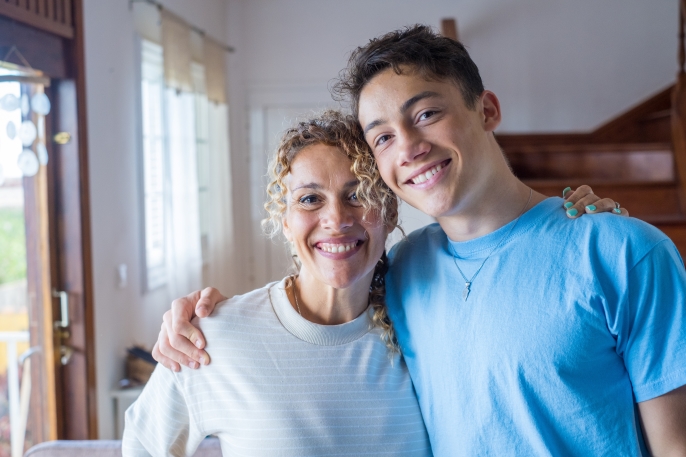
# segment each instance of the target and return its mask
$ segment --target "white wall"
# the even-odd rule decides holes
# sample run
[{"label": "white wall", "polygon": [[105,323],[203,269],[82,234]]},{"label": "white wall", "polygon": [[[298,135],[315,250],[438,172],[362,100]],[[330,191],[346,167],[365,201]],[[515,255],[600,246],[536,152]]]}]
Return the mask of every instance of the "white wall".
[{"label": "white wall", "polygon": [[382,33],[413,23],[423,23],[438,26],[443,17],[457,18],[460,37],[479,67],[486,86],[500,96],[504,111],[503,131],[550,131],[590,129],[634,103],[674,82],[676,73],[678,0],[429,0],[420,2],[415,0],[229,0],[229,4],[242,8],[243,52],[245,56],[244,81],[248,86],[301,84],[324,85],[342,69],[351,49]]},{"label": "white wall", "polygon": [[[242,257],[253,273],[243,283],[245,288],[257,286],[280,275],[284,267],[274,268],[273,261],[281,247],[259,237],[259,220],[263,215],[260,177],[264,172],[266,146],[274,132],[269,129],[267,121],[275,110],[297,113],[298,107],[314,108],[332,104],[326,88],[345,65],[350,51],[375,36],[413,23],[423,23],[438,27],[443,17],[457,18],[459,34],[480,69],[485,85],[500,97],[504,116],[500,132],[586,131],[595,127],[675,81],[676,69],[678,0],[429,0],[420,2],[415,0],[229,0],[228,29],[237,48],[231,79],[234,153],[251,154],[233,166],[243,180],[242,189],[252,188],[252,212],[243,212],[242,222],[251,221],[251,227],[244,227],[240,233],[253,234],[253,248]],[[401,210],[401,220],[406,230],[410,231],[432,220],[409,206]]]},{"label": "white wall", "polygon": [[[672,82],[676,71],[677,0],[345,0],[162,0],[173,11],[238,49],[229,58],[229,88],[234,207],[238,250],[235,261],[247,266],[258,265],[251,240],[260,237],[254,224],[251,200],[262,201],[262,195],[250,196],[250,114],[271,105],[269,100],[289,99],[302,92],[310,105],[328,105],[327,84],[344,67],[349,50],[384,32],[416,22],[438,25],[443,17],[457,17],[460,34],[480,68],[487,88],[495,91],[502,101],[504,116],[502,131],[567,131],[590,129]],[[162,312],[168,308],[170,299],[165,290],[143,295],[141,281],[142,243],[138,210],[140,202],[137,149],[136,51],[132,13],[126,0],[85,0],[86,66],[94,278],[98,405],[100,438],[112,438],[113,414],[109,391],[123,375],[124,348],[135,342],[150,345],[156,337]],[[258,284],[253,270],[240,268],[241,276],[226,286],[225,293],[243,291]],[[129,283],[126,289],[116,289],[115,267],[121,263],[128,264]]]},{"label": "white wall", "polygon": [[[89,144],[89,159],[95,317],[96,354],[99,436],[103,439],[114,438],[113,411],[110,391],[124,375],[123,362],[126,348],[135,342],[151,346],[156,337],[162,312],[169,308],[170,298],[164,288],[150,294],[142,294],[142,242],[139,209],[142,196],[138,178],[137,122],[139,105],[136,96],[139,85],[137,77],[137,53],[132,12],[126,0],[84,0],[86,80]],[[226,38],[226,6],[223,0],[163,0],[163,4],[220,40]],[[116,266],[122,263],[128,266],[129,285],[123,289],[116,288]]]}]

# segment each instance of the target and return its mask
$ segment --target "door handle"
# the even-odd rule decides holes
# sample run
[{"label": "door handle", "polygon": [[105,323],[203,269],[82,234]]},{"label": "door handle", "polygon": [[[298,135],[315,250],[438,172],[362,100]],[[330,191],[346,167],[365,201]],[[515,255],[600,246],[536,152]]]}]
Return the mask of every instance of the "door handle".
[{"label": "door handle", "polygon": [[63,366],[68,364],[70,360],[74,353],[74,349],[72,347],[65,345],[61,345],[60,348],[60,361]]},{"label": "door handle", "polygon": [[64,291],[53,290],[52,293],[53,297],[59,298],[60,302],[60,320],[54,322],[54,327],[57,329],[64,329],[68,328],[70,324],[69,313],[69,300],[68,293]]},{"label": "door handle", "polygon": [[68,144],[71,140],[72,137],[70,133],[66,132],[57,132],[53,137],[53,141],[58,144],[60,145],[64,145]]}]

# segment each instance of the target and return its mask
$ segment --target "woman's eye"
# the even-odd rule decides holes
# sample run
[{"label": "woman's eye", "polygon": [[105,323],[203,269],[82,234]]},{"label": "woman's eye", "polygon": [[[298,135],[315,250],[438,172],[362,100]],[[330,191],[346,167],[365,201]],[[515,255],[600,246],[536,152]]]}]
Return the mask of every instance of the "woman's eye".
[{"label": "woman's eye", "polygon": [[302,197],[298,200],[300,204],[313,204],[318,202],[318,198],[316,196],[312,195],[307,195]]},{"label": "woman's eye", "polygon": [[357,193],[352,193],[349,198],[350,204],[354,206],[361,206],[361,203],[358,198]]}]

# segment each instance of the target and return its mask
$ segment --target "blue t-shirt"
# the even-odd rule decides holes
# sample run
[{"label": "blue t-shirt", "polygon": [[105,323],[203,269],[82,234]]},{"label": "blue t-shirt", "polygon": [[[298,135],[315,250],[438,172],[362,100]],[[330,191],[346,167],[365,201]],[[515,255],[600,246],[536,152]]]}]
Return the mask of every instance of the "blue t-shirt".
[{"label": "blue t-shirt", "polygon": [[465,456],[547,455],[560,456],[640,455],[642,447],[634,403],[648,400],[686,384],[686,270],[676,247],[661,231],[639,220],[604,214],[569,221],[561,209],[562,199],[551,197],[524,214],[502,245],[488,259],[473,282],[467,302],[463,301],[464,282],[455,265],[453,256],[468,279],[512,227],[513,222],[488,235],[465,242],[451,242],[437,223],[418,230],[394,247],[389,256],[392,265],[387,278],[387,301],[397,336],[412,377],[435,455],[448,457]]}]

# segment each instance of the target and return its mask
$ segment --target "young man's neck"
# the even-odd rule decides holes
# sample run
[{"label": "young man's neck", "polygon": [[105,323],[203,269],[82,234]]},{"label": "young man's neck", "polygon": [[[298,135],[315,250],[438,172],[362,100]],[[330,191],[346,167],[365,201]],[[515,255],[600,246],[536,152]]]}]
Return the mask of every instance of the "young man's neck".
[{"label": "young man's neck", "polygon": [[532,190],[513,175],[508,169],[507,173],[494,174],[488,182],[480,187],[481,191],[467,196],[471,201],[465,203],[464,207],[449,215],[436,219],[451,240],[456,241],[466,241],[486,235],[498,229],[514,220],[547,197]]}]

